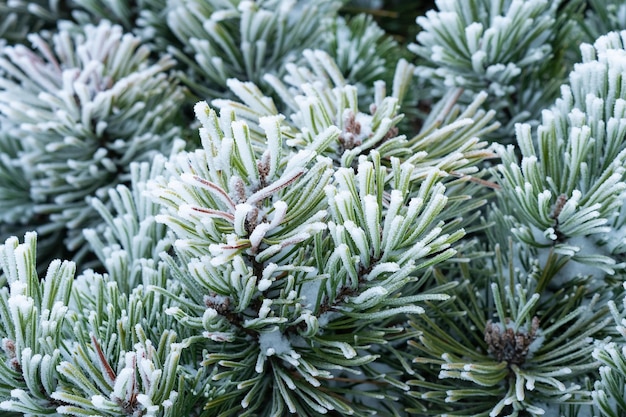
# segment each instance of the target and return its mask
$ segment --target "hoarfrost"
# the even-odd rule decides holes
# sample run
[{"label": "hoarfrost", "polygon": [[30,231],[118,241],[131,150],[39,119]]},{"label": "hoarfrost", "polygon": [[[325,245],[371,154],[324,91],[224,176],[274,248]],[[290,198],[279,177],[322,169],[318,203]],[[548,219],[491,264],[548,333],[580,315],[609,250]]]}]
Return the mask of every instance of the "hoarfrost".
[{"label": "hoarfrost", "polygon": [[279,330],[274,330],[276,331],[265,333],[261,333],[259,337],[259,346],[261,353],[267,356],[286,354],[292,352],[292,347],[289,341]]},{"label": "hoarfrost", "polygon": [[368,301],[373,298],[380,297],[385,295],[389,292],[386,289],[380,286],[376,286],[366,290],[354,299],[354,304],[362,304]]}]

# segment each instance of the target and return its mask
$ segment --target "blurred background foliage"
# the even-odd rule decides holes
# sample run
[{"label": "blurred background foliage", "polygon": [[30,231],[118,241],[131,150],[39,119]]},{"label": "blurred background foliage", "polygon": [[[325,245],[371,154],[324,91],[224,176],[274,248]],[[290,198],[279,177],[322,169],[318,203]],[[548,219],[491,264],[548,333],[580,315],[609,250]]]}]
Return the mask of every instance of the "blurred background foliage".
[{"label": "blurred background foliage", "polygon": [[406,44],[414,41],[416,35],[420,29],[415,23],[417,16],[425,15],[426,11],[436,8],[434,0],[352,0],[347,3],[341,11],[348,16],[363,13],[367,13],[372,15],[377,22],[386,32],[394,37],[396,41],[402,44]]}]

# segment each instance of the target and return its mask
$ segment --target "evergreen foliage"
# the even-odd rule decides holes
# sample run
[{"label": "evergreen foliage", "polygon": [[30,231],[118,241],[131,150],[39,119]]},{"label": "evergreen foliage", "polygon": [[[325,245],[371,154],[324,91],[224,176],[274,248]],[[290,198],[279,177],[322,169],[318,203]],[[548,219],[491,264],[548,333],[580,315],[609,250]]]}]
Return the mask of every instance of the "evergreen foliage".
[{"label": "evergreen foliage", "polygon": [[505,416],[614,417],[626,414],[626,209],[626,30],[621,2],[520,0],[439,1],[403,33],[418,33],[413,44],[382,29],[380,16],[407,11],[407,5],[392,1],[216,0],[68,0],[64,2],[0,2],[0,246],[0,411],[6,416],[347,416]]},{"label": "evergreen foliage", "polygon": [[586,33],[589,41],[593,41],[599,37],[612,31],[618,31],[626,27],[626,5],[618,1],[609,1],[589,0],[587,5],[588,9],[586,19],[582,22],[582,26]]},{"label": "evergreen foliage", "polygon": [[172,54],[186,66],[186,75],[180,75],[194,93],[202,100],[223,95],[226,89],[226,80],[234,78],[259,82],[264,74],[280,72],[286,63],[295,60],[305,48],[324,42],[323,33],[329,29],[330,17],[340,5],[334,0],[323,0],[315,2],[278,1],[274,0],[256,2],[243,0],[224,1],[216,0],[204,1],[187,0],[180,2],[172,2],[167,15],[168,25],[182,44],[181,48],[171,48]]},{"label": "evergreen foliage", "polygon": [[571,8],[566,8],[557,19],[560,1],[533,1],[513,0],[501,1],[479,0],[465,1],[437,0],[437,10],[431,10],[416,20],[423,29],[417,36],[417,43],[408,46],[411,50],[424,59],[424,64],[418,67],[416,74],[427,86],[432,85],[434,96],[441,96],[452,87],[462,88],[468,98],[483,90],[490,94],[489,108],[499,111],[498,118],[506,129],[512,131],[514,123],[526,121],[538,117],[532,112],[548,106],[553,99],[564,74],[565,63],[560,57],[571,38],[571,23],[567,18]]},{"label": "evergreen foliage", "polygon": [[[50,41],[36,34],[28,35],[34,49],[19,45],[5,47],[0,65],[2,72],[0,98],[3,131],[7,138],[7,152],[3,154],[3,171],[28,179],[29,184],[16,184],[18,192],[2,194],[3,205],[16,208],[24,206],[19,219],[27,228],[35,227],[41,236],[60,234],[50,245],[66,244],[67,249],[80,255],[79,247],[83,245],[82,228],[94,226],[101,219],[88,203],[90,197],[106,198],[107,189],[127,180],[129,162],[150,160],[157,154],[170,152],[173,140],[181,135],[182,127],[178,111],[184,100],[184,92],[166,72],[175,62],[165,55],[156,62],[150,62],[148,48],[142,45],[139,38],[123,33],[122,28],[103,22],[97,26],[87,25],[82,28],[63,24]],[[4,223],[15,223],[15,212],[9,210],[1,214]],[[29,193],[29,201],[25,201],[25,192]]]},{"label": "evergreen foliage", "polygon": [[58,1],[10,1],[2,0],[0,4],[0,45],[4,43],[21,43],[25,42],[28,34],[37,32],[54,26],[55,21],[63,15]]},{"label": "evergreen foliage", "polygon": [[621,414],[626,408],[624,401],[624,388],[626,385],[626,346],[623,341],[626,335],[624,324],[626,324],[624,311],[626,305],[623,300],[619,305],[613,300],[609,300],[608,306],[614,319],[615,329],[615,341],[601,342],[594,350],[593,354],[594,358],[600,362],[601,366],[599,369],[600,377],[595,383],[593,393],[594,401],[598,406],[603,416],[615,417]]}]

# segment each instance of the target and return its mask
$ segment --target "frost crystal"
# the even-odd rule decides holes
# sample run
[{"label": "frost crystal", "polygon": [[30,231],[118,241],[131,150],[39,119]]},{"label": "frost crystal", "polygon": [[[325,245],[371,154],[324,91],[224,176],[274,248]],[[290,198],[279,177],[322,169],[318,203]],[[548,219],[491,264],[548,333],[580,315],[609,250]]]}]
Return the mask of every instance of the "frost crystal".
[{"label": "frost crystal", "polygon": [[292,347],[288,339],[278,330],[266,333],[259,334],[259,348],[261,352],[268,356],[288,354],[292,352]]}]

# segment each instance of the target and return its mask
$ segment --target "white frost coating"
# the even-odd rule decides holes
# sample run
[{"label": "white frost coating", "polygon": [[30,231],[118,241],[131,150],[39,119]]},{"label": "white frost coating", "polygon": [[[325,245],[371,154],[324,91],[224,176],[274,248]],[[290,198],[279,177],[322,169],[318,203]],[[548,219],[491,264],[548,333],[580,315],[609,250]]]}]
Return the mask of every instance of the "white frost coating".
[{"label": "white frost coating", "polygon": [[573,190],[571,195],[563,206],[559,214],[558,219],[560,223],[562,223],[574,214],[582,195],[581,191],[577,190]]},{"label": "white frost coating", "polygon": [[202,334],[204,337],[216,342],[222,343],[225,342],[231,342],[233,339],[233,334],[225,332],[214,332],[204,331]]},{"label": "white frost coating", "polygon": [[155,381],[161,374],[161,370],[156,370],[152,360],[144,358],[141,358],[139,361],[138,366],[142,374],[146,377],[148,381]]},{"label": "white frost coating", "polygon": [[218,313],[216,309],[210,307],[206,309],[203,314],[203,321],[211,321],[217,317],[218,317]]},{"label": "white frost coating", "polygon": [[554,228],[553,227],[549,227],[543,232],[544,236],[553,241],[556,241],[558,237]]},{"label": "white frost coating", "polygon": [[528,347],[528,358],[532,357],[533,354],[539,350],[539,349],[543,344],[545,340],[545,337],[541,331],[539,329],[538,333],[535,338]]},{"label": "white frost coating", "polygon": [[471,381],[473,380],[471,373],[469,372],[462,371],[460,374],[460,378],[463,379]]},{"label": "white frost coating", "polygon": [[210,17],[209,17],[211,21],[216,22],[220,22],[228,19],[232,19],[238,17],[238,12],[233,10],[230,10],[226,9],[228,10],[217,10],[211,13]]},{"label": "white frost coating", "polygon": [[282,223],[285,218],[288,207],[287,203],[282,200],[274,202],[273,206],[275,210],[273,217],[270,223],[271,227],[274,228],[278,226]]},{"label": "white frost coating", "polygon": [[539,194],[537,198],[538,202],[538,207],[542,207],[546,206],[549,201],[550,201],[552,194],[549,190],[545,190],[540,193]]},{"label": "white frost coating", "polygon": [[367,281],[374,279],[383,274],[396,272],[401,269],[398,264],[394,262],[383,262],[385,263],[380,263],[375,266],[365,277]]},{"label": "white frost coating", "polygon": [[[167,188],[170,190],[176,190],[180,193],[186,189],[185,184],[187,184],[201,188],[211,193],[211,195],[223,202],[231,211],[234,207],[234,203],[223,188],[207,180],[200,179],[195,175],[185,172],[180,175],[181,181],[173,180],[169,182]],[[185,191],[181,198],[195,198],[190,194]]]},{"label": "white frost coating", "polygon": [[465,28],[465,33],[467,41],[467,46],[471,55],[480,48],[481,44],[480,39],[482,35],[483,31],[483,25],[478,22],[474,22]]},{"label": "white frost coating", "polygon": [[516,382],[515,386],[516,394],[518,401],[524,401],[525,397],[524,382],[523,384],[524,379],[523,376],[522,376],[518,374],[516,378]]},{"label": "white frost coating", "polygon": [[351,219],[353,211],[353,202],[352,195],[348,190],[343,190],[338,192],[334,197],[335,206],[337,210],[341,220],[346,221]]},{"label": "white frost coating", "polygon": [[201,102],[197,102],[194,106],[194,112],[196,117],[204,127],[210,124],[209,120],[208,115],[210,111],[210,107],[206,101],[199,101]]},{"label": "white frost coating", "polygon": [[235,211],[234,228],[235,232],[238,236],[244,236],[248,234],[245,228],[245,223],[248,215],[255,207],[250,204],[245,203],[241,204],[237,204]]},{"label": "white frost coating", "polygon": [[440,370],[440,372],[438,376],[439,379],[442,379],[454,377],[450,372],[444,370]]},{"label": "white frost coating", "polygon": [[355,117],[356,123],[360,124],[361,128],[360,132],[357,136],[358,143],[364,142],[373,134],[372,125],[373,116],[360,112],[358,112]]},{"label": "white frost coating", "polygon": [[14,281],[10,283],[10,292],[12,297],[19,295],[24,295],[25,297],[27,286],[26,282],[21,281]]},{"label": "white frost coating", "polygon": [[[134,369],[126,367],[119,372],[116,378],[113,390],[111,396],[115,398],[123,400],[127,398],[127,393],[128,395],[133,384],[134,374]],[[127,361],[127,367],[129,364]]]},{"label": "white frost coating", "polygon": [[235,141],[240,158],[250,179],[255,180],[257,176],[257,168],[255,155],[253,155],[247,132],[248,128],[247,124],[244,121],[234,120],[231,125]]},{"label": "white frost coating", "polygon": [[[30,247],[25,244],[21,244],[16,248],[14,252],[15,260],[15,265],[17,268],[17,275],[18,279],[26,281],[29,276],[27,265],[28,260],[29,256]],[[59,263],[58,259],[56,262]]]},{"label": "white frost coating", "polygon": [[380,286],[378,286],[367,289],[352,301],[356,304],[361,304],[366,302],[373,298],[380,297],[385,295],[389,292],[385,288]]},{"label": "white frost coating", "polygon": [[278,355],[286,354],[292,352],[292,347],[288,339],[278,330],[274,330],[276,331],[265,333],[261,333],[259,337],[259,346],[261,353],[267,356]]},{"label": "white frost coating", "polygon": [[205,303],[214,305],[218,305],[226,303],[230,301],[229,297],[227,296],[222,295],[218,294],[213,294],[215,295],[206,295],[204,298]]},{"label": "white frost coating", "polygon": [[267,291],[265,290],[269,289],[272,283],[272,280],[264,278],[260,280],[257,287],[260,292]]},{"label": "white frost coating", "polygon": [[387,212],[387,218],[392,213],[392,217],[398,214],[399,211],[403,204],[404,198],[403,193],[399,190],[395,189],[391,191],[390,196],[389,206]]},{"label": "white frost coating", "polygon": [[174,403],[178,397],[178,392],[176,391],[171,391],[170,394],[169,398],[167,400],[163,401],[162,406],[167,409],[168,408],[172,407],[174,404]]},{"label": "white frost coating", "polygon": [[262,373],[264,369],[264,365],[266,357],[266,355],[264,354],[260,354],[257,356],[257,360],[255,366],[255,371],[260,374],[261,373]]},{"label": "white frost coating", "polygon": [[339,347],[342,352],[342,353],[346,359],[350,359],[356,357],[357,353],[352,346],[351,347],[348,343],[336,342],[332,342],[334,343],[330,343],[334,346]]},{"label": "white frost coating", "polygon": [[264,299],[262,305],[259,310],[259,318],[266,318],[269,313],[271,310],[271,306],[274,300],[270,299]]},{"label": "white frost coating", "polygon": [[299,178],[306,170],[299,168],[297,169],[293,169],[283,174],[279,179],[275,181],[271,184],[265,187],[251,195],[246,199],[247,203],[253,205],[265,199],[269,198],[278,191],[288,186]]},{"label": "white frost coating", "polygon": [[346,272],[355,283],[358,279],[358,274],[356,270],[356,262],[355,262],[358,258],[353,257],[347,244],[343,243],[336,247],[335,251],[340,257],[343,263],[343,267],[347,270]]},{"label": "white frost coating", "polygon": [[380,208],[376,196],[372,195],[367,195],[363,197],[364,208],[364,212],[368,234],[370,235],[370,240],[376,250],[380,244]]},{"label": "white frost coating", "polygon": [[305,166],[311,160],[316,156],[315,152],[311,150],[303,149],[294,155],[290,157],[286,167],[284,171],[286,173],[296,169],[300,169]]},{"label": "white frost coating", "polygon": [[276,174],[277,169],[281,159],[282,151],[282,136],[280,132],[280,124],[286,118],[282,115],[277,115],[273,116],[264,116],[259,118],[259,126],[264,130],[267,140],[267,149],[269,153],[269,167],[268,178],[271,180]]},{"label": "white frost coating", "polygon": [[33,311],[34,307],[34,300],[21,294],[18,294],[10,296],[8,301],[10,309],[13,315],[16,321],[20,316],[27,316]]},{"label": "white frost coating", "polygon": [[319,102],[319,98],[312,96],[298,95],[294,97],[294,99],[299,106],[301,113],[304,109],[304,114],[309,107],[314,108]]},{"label": "white frost coating", "polygon": [[622,49],[618,49],[612,48],[599,53],[599,61],[608,63],[608,65],[611,69],[615,68],[621,72],[626,70],[626,52]]},{"label": "white frost coating", "polygon": [[96,409],[104,409],[106,406],[105,402],[106,400],[105,396],[99,395],[96,395],[92,396],[91,401],[93,405]]},{"label": "white frost coating", "polygon": [[144,407],[148,414],[146,415],[149,416],[156,415],[159,409],[159,405],[154,405],[151,399],[148,395],[144,394],[138,394],[137,397],[137,401]]},{"label": "white frost coating", "polygon": [[182,312],[182,310],[178,307],[170,307],[166,309],[165,308],[164,313],[167,315],[174,316]]},{"label": "white frost coating", "polygon": [[194,220],[194,218],[198,216],[198,212],[194,210],[192,205],[187,203],[184,203],[179,206],[178,210],[178,214],[181,218],[185,219]]},{"label": "white frost coating", "polygon": [[262,223],[257,225],[249,237],[251,248],[251,253],[256,253],[262,242],[262,240],[268,232],[272,229],[272,225],[267,223]]},{"label": "white frost coating", "polygon": [[274,273],[278,270],[278,265],[274,263],[269,263],[264,269],[262,275],[262,279],[269,280]]},{"label": "white frost coating", "polygon": [[344,223],[345,230],[346,229],[350,236],[357,247],[361,256],[361,260],[364,264],[365,259],[369,260],[369,253],[370,251],[365,232],[352,221],[348,221]]},{"label": "white frost coating", "polygon": [[210,264],[214,266],[218,266],[223,264],[235,258],[240,250],[241,248],[241,242],[237,239],[237,235],[226,235],[226,244],[209,244],[209,251],[213,257],[209,259]]}]

